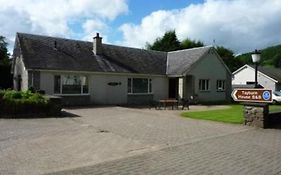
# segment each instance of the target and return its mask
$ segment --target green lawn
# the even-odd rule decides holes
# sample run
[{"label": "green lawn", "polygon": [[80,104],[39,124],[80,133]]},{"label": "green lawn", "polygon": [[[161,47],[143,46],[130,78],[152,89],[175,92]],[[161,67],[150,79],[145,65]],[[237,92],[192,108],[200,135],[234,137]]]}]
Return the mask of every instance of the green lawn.
[{"label": "green lawn", "polygon": [[[185,117],[196,119],[199,119],[217,121],[222,122],[239,124],[243,123],[243,112],[242,114],[243,109],[243,105],[228,105],[231,107],[227,109],[214,110],[204,111],[186,112],[185,112],[181,114],[184,118]],[[269,109],[271,110],[269,111],[277,110],[281,110],[281,106],[279,105],[271,105]]]}]

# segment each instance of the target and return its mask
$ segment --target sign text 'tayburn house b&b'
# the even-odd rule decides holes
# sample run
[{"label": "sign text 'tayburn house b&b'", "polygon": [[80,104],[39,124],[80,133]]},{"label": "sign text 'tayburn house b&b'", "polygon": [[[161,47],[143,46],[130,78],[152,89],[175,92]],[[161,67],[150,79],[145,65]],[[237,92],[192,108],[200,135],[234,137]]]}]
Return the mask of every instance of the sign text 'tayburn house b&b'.
[{"label": "sign text 'tayburn house b&b'", "polygon": [[232,93],[232,99],[233,97],[234,101],[249,102],[260,102],[265,103],[270,102],[268,103],[272,102],[272,92],[271,90],[263,89],[235,89]]}]

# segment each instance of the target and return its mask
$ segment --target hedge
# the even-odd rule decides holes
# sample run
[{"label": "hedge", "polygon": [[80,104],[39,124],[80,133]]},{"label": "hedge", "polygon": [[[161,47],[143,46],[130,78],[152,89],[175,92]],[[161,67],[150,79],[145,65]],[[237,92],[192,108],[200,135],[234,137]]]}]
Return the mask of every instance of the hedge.
[{"label": "hedge", "polygon": [[45,96],[42,95],[38,93],[33,93],[30,91],[21,91],[7,90],[3,90],[5,91],[0,91],[0,113],[2,117],[40,117],[54,115],[59,115],[61,110],[61,105],[56,101],[55,103],[51,100]]}]

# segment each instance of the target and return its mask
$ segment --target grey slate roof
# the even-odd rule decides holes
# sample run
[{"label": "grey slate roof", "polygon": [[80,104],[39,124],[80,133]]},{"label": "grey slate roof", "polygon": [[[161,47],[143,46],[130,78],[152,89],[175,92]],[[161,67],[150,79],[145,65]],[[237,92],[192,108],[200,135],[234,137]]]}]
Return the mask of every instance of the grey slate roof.
[{"label": "grey slate roof", "polygon": [[[105,72],[128,73],[155,74],[166,75],[166,52],[150,51],[142,49],[137,49],[103,44],[103,55],[95,55],[92,50],[93,46],[92,42],[88,42],[82,41],[59,38],[28,34],[18,33],[17,35],[25,65],[27,69],[38,69],[61,70],[82,71]],[[56,49],[55,46],[55,41],[56,43]]]},{"label": "grey slate roof", "polygon": [[195,63],[207,52],[213,47],[200,47],[198,48],[188,49],[184,50],[169,52],[168,51],[167,70],[167,74],[170,75],[182,75],[188,71],[192,66]]},{"label": "grey slate roof", "polygon": [[118,46],[106,44],[102,44],[102,55],[95,55],[93,52],[93,43],[89,42],[53,37],[20,33],[17,33],[17,37],[16,39],[14,57],[22,53],[24,63],[27,69],[65,70],[74,71],[106,72],[123,73],[155,74],[158,75],[181,75],[189,70],[211,47],[205,47],[169,52],[163,52]]},{"label": "grey slate roof", "polygon": [[[258,71],[259,71],[268,76],[278,81],[279,82],[281,82],[281,69],[279,68],[270,67],[264,66],[258,66]],[[253,68],[255,68],[254,65],[248,65],[251,66]]]}]

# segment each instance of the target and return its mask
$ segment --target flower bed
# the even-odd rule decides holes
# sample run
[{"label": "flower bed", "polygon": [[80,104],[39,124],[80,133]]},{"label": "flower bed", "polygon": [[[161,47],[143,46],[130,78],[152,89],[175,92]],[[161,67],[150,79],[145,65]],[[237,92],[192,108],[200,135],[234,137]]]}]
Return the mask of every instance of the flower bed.
[{"label": "flower bed", "polygon": [[22,91],[7,90],[3,91],[0,91],[0,113],[2,117],[9,117],[13,118],[22,117],[42,117],[54,115],[59,115],[61,110],[61,106],[58,101],[54,101],[38,93],[33,93],[30,91]]}]

